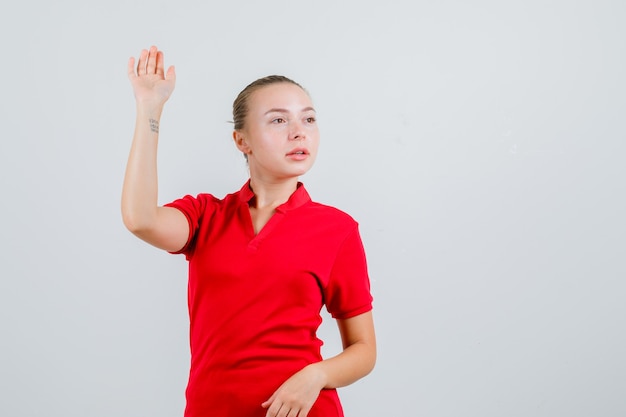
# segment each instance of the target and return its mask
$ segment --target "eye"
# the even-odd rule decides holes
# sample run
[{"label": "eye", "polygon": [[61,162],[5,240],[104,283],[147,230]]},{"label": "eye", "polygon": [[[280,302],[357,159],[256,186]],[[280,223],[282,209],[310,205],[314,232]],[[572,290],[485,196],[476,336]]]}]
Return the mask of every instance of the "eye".
[{"label": "eye", "polygon": [[316,118],[314,117],[307,117],[306,120],[306,122],[312,124],[316,122]]},{"label": "eye", "polygon": [[277,117],[277,118],[272,119],[272,123],[278,124],[285,123],[286,121],[285,119],[281,117]]}]

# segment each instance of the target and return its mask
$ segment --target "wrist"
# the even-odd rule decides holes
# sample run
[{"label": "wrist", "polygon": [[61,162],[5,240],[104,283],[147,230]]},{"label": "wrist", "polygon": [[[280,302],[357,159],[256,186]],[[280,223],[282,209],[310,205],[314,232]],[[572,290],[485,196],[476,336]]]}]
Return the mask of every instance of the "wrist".
[{"label": "wrist", "polygon": [[309,372],[311,376],[314,380],[317,385],[319,386],[320,390],[324,388],[328,385],[328,376],[323,366],[322,367],[322,362],[318,362],[309,365],[304,368]]},{"label": "wrist", "polygon": [[147,101],[137,101],[136,106],[137,116],[143,116],[148,117],[156,119],[160,119],[163,109],[164,103],[153,102]]}]

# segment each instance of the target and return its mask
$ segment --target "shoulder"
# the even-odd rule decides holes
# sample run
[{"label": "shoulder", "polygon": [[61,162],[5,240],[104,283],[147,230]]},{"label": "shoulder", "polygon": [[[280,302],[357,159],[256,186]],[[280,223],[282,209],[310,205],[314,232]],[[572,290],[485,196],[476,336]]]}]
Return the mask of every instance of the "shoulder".
[{"label": "shoulder", "polygon": [[201,193],[194,195],[188,194],[165,205],[166,206],[177,208],[185,213],[194,217],[201,217],[206,214],[226,210],[235,206],[238,199],[238,192],[226,195],[222,198],[218,198],[214,194],[206,193]]},{"label": "shoulder", "polygon": [[223,197],[218,197],[213,194],[209,193],[201,193],[194,195],[188,194],[181,198],[175,201],[186,200],[196,202],[202,204],[222,205],[226,205],[238,201],[239,197],[240,191],[237,191],[232,193],[228,194]]},{"label": "shoulder", "polygon": [[344,211],[336,207],[328,205],[314,201],[311,201],[309,205],[309,209],[313,211],[318,212],[319,214],[338,219],[339,220],[351,223],[356,223],[356,221],[351,215]]},{"label": "shoulder", "polygon": [[358,228],[358,222],[349,214],[333,206],[328,205],[313,201],[306,205],[306,216],[318,225],[325,225],[333,228],[338,232],[342,230],[348,232]]},{"label": "shoulder", "polygon": [[212,205],[219,204],[221,200],[217,198],[213,195],[208,193],[202,193],[195,195],[188,194],[169,203],[165,206],[172,206],[181,208],[188,207],[205,207],[208,205]]},{"label": "shoulder", "polygon": [[336,207],[313,200],[304,186],[301,187],[302,192],[306,197],[307,203],[304,207],[307,216],[313,216],[322,217],[327,220],[330,221],[348,226],[354,227],[358,225],[357,221],[350,215],[344,211]]}]

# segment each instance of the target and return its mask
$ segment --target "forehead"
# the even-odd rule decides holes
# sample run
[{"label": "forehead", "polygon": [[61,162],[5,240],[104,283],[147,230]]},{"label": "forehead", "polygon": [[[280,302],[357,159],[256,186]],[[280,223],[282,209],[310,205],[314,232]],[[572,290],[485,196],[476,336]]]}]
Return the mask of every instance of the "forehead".
[{"label": "forehead", "polygon": [[273,108],[280,108],[292,111],[299,111],[304,108],[308,107],[312,107],[312,102],[308,94],[299,86],[289,83],[277,83],[261,87],[252,93],[249,100],[249,111],[252,113],[259,112],[263,112]]}]

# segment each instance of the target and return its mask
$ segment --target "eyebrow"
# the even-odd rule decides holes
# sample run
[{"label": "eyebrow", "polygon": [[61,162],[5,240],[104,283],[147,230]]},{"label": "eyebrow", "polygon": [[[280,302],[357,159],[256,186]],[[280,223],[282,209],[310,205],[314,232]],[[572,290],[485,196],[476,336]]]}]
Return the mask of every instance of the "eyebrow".
[{"label": "eyebrow", "polygon": [[[273,108],[271,109],[270,109],[264,113],[265,115],[276,112],[279,113],[289,113],[289,110],[281,108]],[[310,111],[316,112],[314,108],[312,107],[306,107],[302,109],[301,112],[305,112]]]}]

